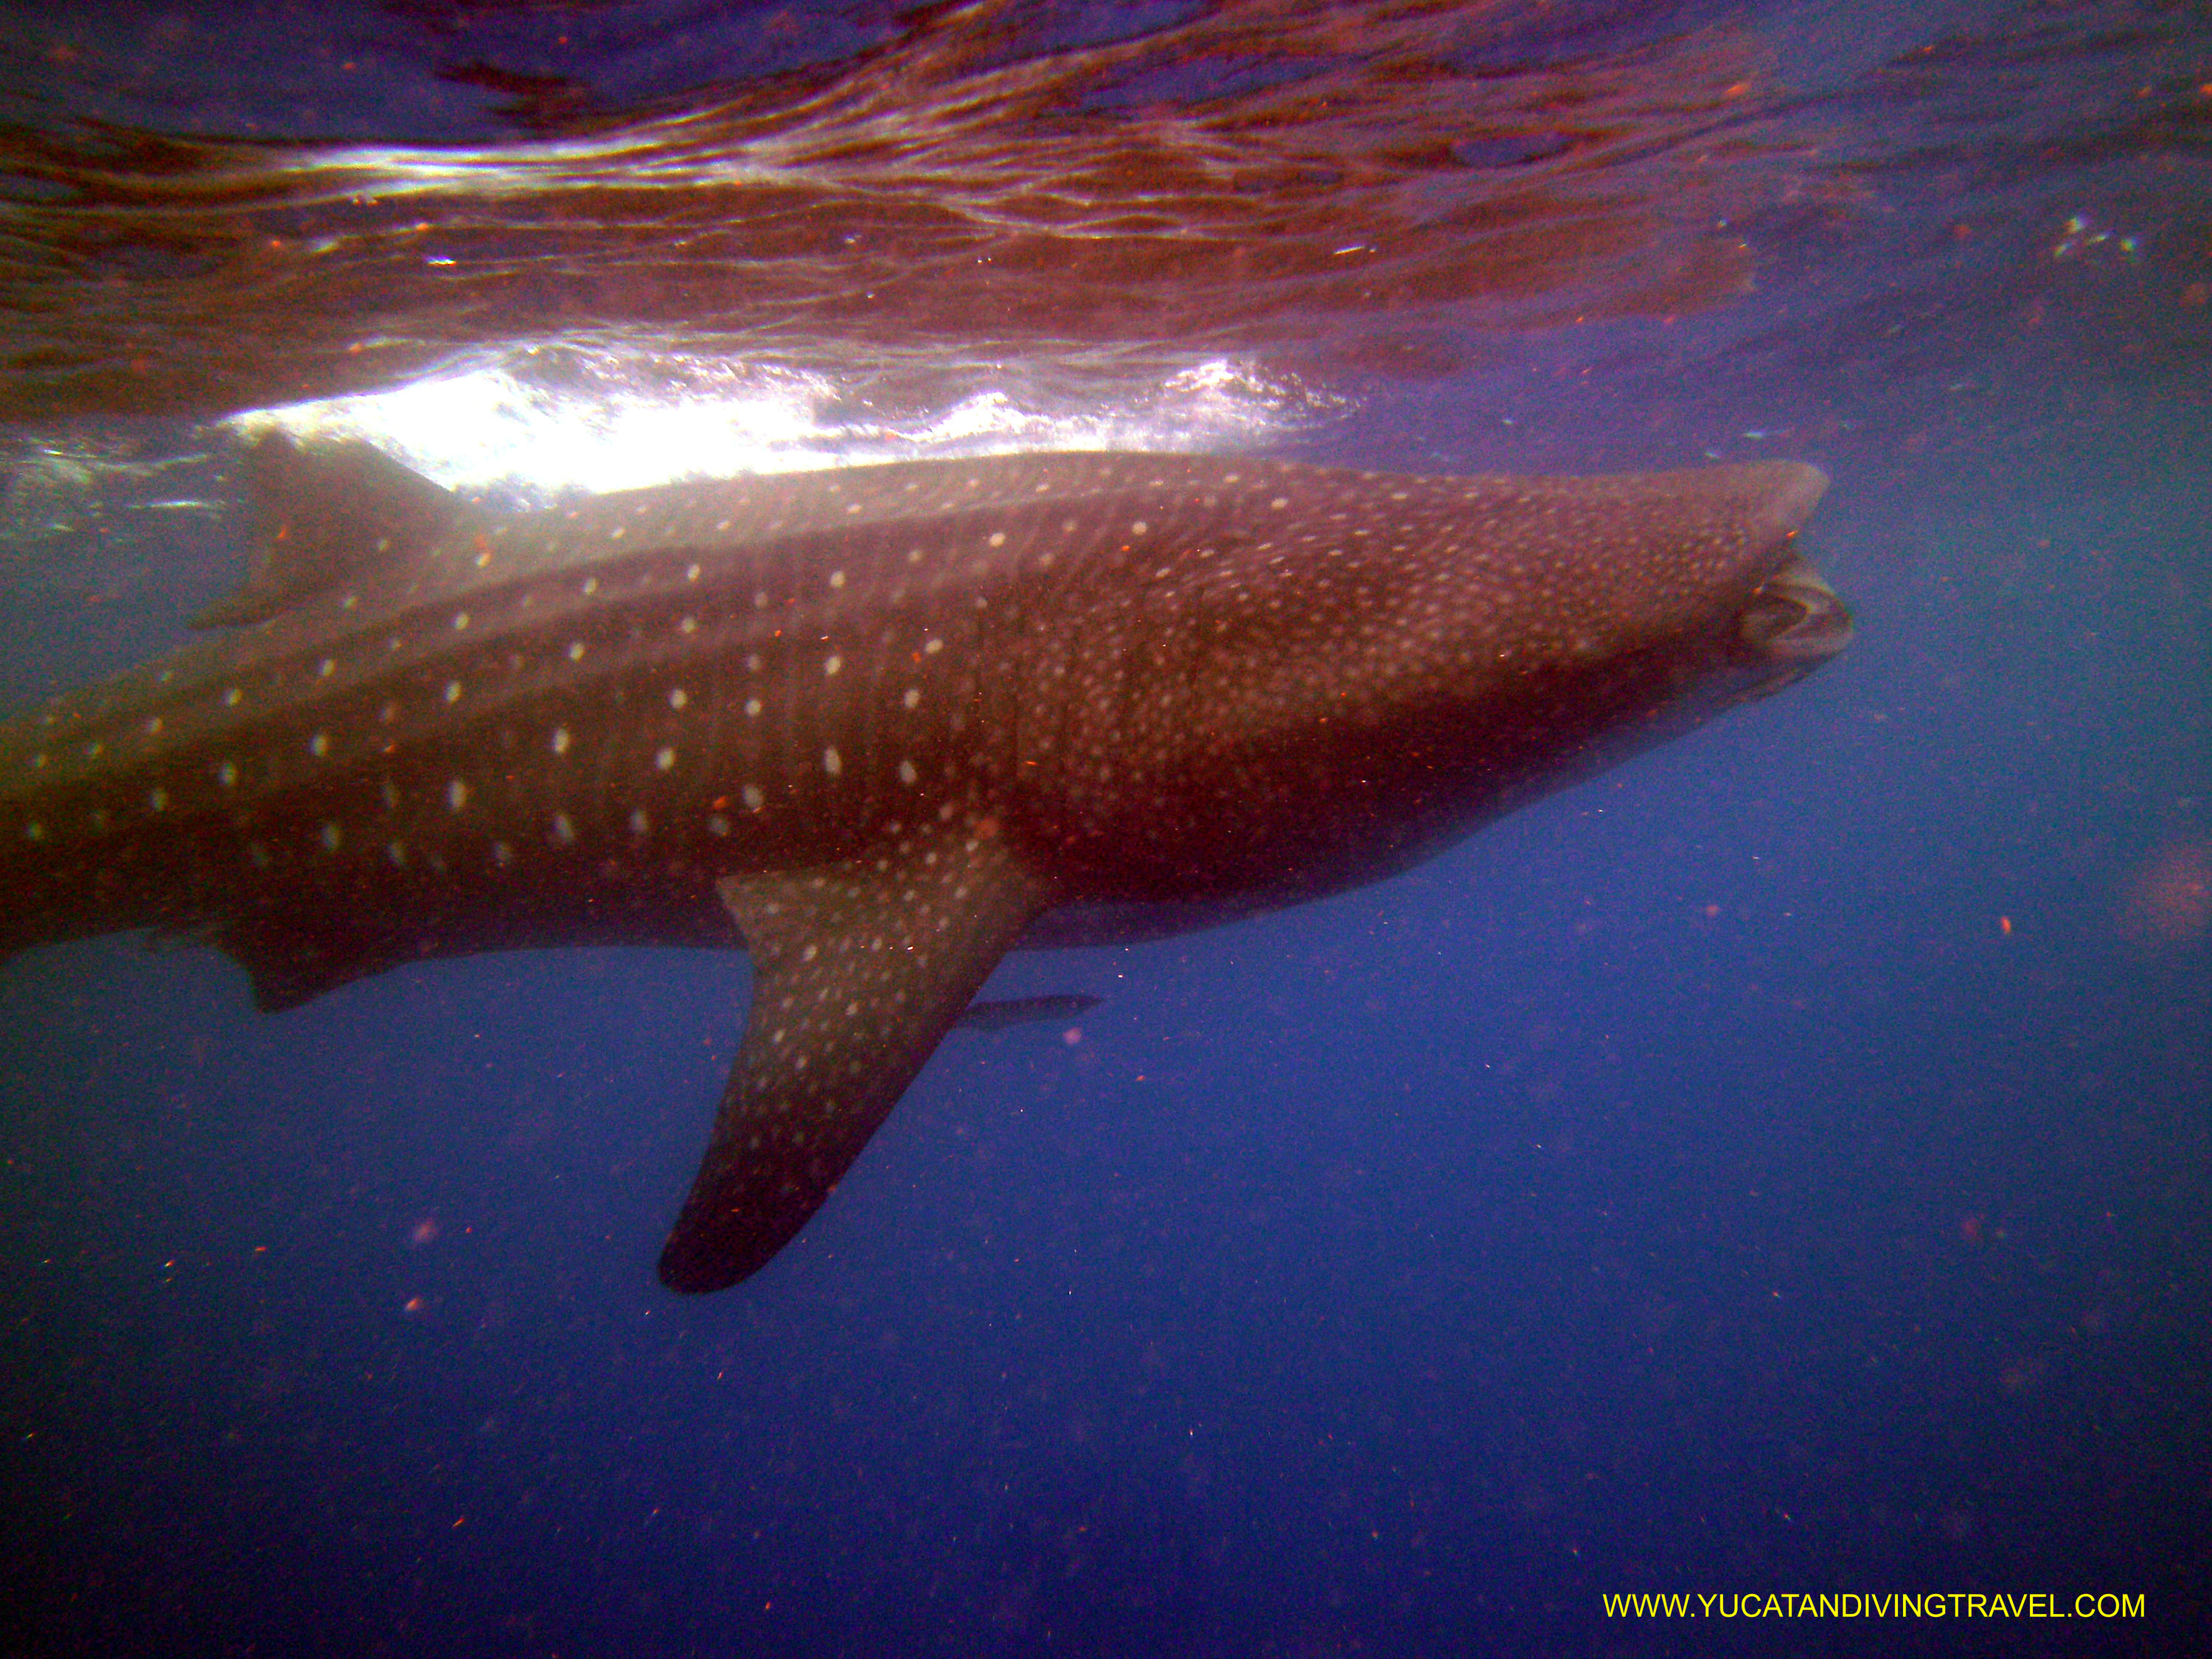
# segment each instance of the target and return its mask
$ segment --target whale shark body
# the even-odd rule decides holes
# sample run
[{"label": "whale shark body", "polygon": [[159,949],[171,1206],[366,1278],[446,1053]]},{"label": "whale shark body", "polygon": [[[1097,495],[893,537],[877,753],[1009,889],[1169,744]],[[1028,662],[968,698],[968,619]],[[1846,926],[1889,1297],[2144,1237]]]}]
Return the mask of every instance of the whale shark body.
[{"label": "whale shark body", "polygon": [[304,448],[270,438],[249,455],[264,520],[262,562],[204,641],[0,725],[0,950],[130,927],[191,934],[227,951],[272,1010],[398,964],[488,950],[605,943],[742,945],[754,969],[749,1022],[695,1183],[659,1260],[662,1279],[685,1292],[726,1287],[763,1266],[813,1213],[1010,946],[1130,939],[1216,922],[1360,884],[1420,860],[1496,815],[1809,671],[1849,638],[1845,611],[1793,546],[1826,479],[1793,462],[1594,478],[1406,477],[1198,455],[1058,453],[906,464],[639,490],[529,515],[477,512],[363,445]]}]

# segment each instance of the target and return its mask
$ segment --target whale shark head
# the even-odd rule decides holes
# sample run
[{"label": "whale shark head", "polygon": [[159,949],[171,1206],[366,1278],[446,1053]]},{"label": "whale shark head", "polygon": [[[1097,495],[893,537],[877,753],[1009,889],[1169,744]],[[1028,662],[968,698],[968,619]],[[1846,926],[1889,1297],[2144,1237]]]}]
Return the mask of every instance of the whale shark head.
[{"label": "whale shark head", "polygon": [[1801,678],[1848,642],[1849,615],[1796,547],[1827,480],[1809,465],[1773,463],[1597,478],[1407,478],[1349,473],[1302,477],[1293,516],[1273,487],[1165,548],[1116,560],[1032,671],[1058,687],[1055,719],[1024,748],[1023,779],[1046,804],[1032,817],[1062,862],[1083,868],[1089,896],[1309,896],[1394,871],[1503,812]]}]

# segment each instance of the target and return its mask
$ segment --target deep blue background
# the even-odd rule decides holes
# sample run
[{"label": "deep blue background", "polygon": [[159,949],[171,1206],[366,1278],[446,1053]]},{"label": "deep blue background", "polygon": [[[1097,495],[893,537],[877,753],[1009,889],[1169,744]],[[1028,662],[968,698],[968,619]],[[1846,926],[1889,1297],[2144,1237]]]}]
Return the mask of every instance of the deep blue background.
[{"label": "deep blue background", "polygon": [[[9,1618],[0,1652],[544,1654],[2188,1653],[2206,1638],[2212,1447],[2207,1447],[2212,981],[2201,884],[2212,863],[2212,448],[2205,441],[2203,152],[2180,143],[2194,170],[2130,175],[2143,155],[2057,152],[1981,188],[1900,177],[1850,237],[1819,227],[1767,251],[1762,290],[1723,315],[1484,347],[1486,370],[1384,387],[1306,453],[1413,469],[1583,469],[1784,452],[1834,473],[1812,549],[1855,606],[1858,643],[1808,684],[1519,817],[1384,887],[1231,929],[1130,950],[1015,957],[993,988],[1106,996],[1080,1024],[951,1039],[828,1207],[769,1272],[726,1296],[675,1299],[651,1271],[735,1042],[746,981],[737,957],[570,951],[402,970],[268,1018],[221,958],[117,939],[33,953],[0,971]],[[150,648],[227,579],[223,532],[201,526],[14,571],[5,666],[16,696]],[[1609,1621],[1604,1592],[2119,1590],[2147,1598],[2141,1624]],[[1772,8],[1791,40],[1942,38],[1916,8]],[[2132,211],[2142,255],[2054,256],[2067,213]],[[2165,930],[2140,925],[2142,883],[2182,871]],[[1957,218],[2014,251],[1954,255],[1942,226]],[[2212,57],[2184,27],[2173,72]],[[2098,58],[2053,75],[2136,74]]]}]

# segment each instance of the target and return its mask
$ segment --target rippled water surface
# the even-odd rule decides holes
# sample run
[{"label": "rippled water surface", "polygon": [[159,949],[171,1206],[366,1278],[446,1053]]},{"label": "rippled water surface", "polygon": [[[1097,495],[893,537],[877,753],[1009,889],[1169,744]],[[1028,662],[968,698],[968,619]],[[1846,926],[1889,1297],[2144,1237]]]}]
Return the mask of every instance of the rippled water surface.
[{"label": "rippled water surface", "polygon": [[[0,32],[0,691],[7,712],[168,647],[245,569],[240,446],[256,431],[359,438],[493,506],[734,472],[1030,448],[1195,448],[1431,473],[1608,471],[1787,456],[1832,475],[1808,549],[1852,600],[1858,639],[1820,677],[1366,891],[1210,934],[1011,961],[990,994],[1103,1002],[949,1043],[799,1243],[738,1291],[678,1302],[650,1268],[735,1042],[747,970],[734,953],[545,951],[402,969],[264,1018],[222,957],[129,938],[29,952],[0,969],[0,1199],[10,1653],[1327,1655],[2189,1651],[2207,1626],[2212,1066],[2212,21],[2193,3],[1799,3],[465,4],[7,8]],[[1608,1593],[2138,1595],[2141,1617],[1620,1615]]]}]

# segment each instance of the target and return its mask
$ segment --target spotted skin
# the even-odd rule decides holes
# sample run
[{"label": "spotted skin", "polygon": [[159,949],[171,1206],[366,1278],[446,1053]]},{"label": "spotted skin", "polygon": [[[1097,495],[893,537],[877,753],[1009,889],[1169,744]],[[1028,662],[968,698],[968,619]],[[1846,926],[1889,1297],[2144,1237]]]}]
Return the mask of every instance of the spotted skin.
[{"label": "spotted skin", "polygon": [[[264,1007],[282,1008],[400,963],[491,949],[588,943],[744,944],[756,969],[749,1027],[696,1183],[661,1261],[676,1289],[718,1289],[759,1268],[809,1218],[1008,947],[1169,932],[1341,889],[1400,869],[1504,810],[1817,665],[1849,635],[1842,609],[1790,547],[1826,481],[1794,463],[1586,479],[1411,477],[1206,457],[1054,453],[643,489],[532,516],[476,514],[378,456],[338,452],[264,470],[313,483],[313,500],[266,506],[272,545],[231,614],[261,619],[0,725],[0,947],[149,926],[212,939],[243,963]],[[312,507],[315,558],[286,561],[287,530]],[[348,478],[374,509],[348,519]]]}]

